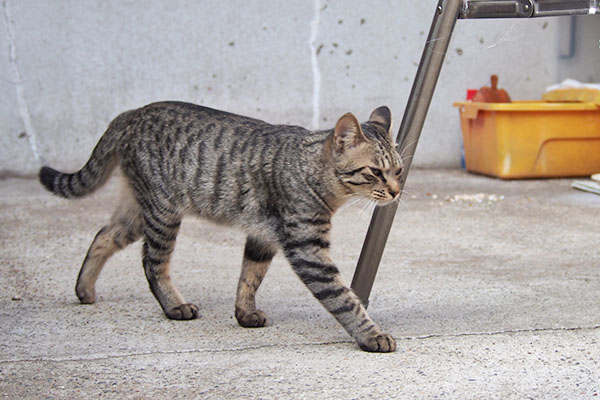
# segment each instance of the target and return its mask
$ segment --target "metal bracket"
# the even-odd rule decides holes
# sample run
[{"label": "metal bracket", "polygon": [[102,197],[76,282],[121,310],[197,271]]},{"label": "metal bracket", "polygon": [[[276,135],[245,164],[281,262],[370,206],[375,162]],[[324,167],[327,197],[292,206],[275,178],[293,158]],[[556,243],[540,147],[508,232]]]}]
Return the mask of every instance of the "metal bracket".
[{"label": "metal bracket", "polygon": [[463,0],[459,16],[460,19],[516,18],[547,17],[556,16],[591,15],[599,13],[600,0]]},{"label": "metal bracket", "polygon": [[483,0],[464,0],[460,11],[459,18],[464,19],[501,18],[529,18],[533,16],[534,12],[534,5],[532,0],[497,0],[493,1]]},{"label": "metal bracket", "polygon": [[599,0],[534,0],[535,9],[533,17],[567,16],[580,15],[591,15],[598,14],[600,10],[598,9],[600,4]]}]

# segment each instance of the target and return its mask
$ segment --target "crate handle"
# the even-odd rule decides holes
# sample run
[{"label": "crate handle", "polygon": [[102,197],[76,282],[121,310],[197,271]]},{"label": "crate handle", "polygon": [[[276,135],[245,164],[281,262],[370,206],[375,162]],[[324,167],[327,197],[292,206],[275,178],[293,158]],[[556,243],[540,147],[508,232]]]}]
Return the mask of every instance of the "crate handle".
[{"label": "crate handle", "polygon": [[458,103],[457,106],[460,107],[461,115],[463,117],[467,119],[476,119],[478,115],[479,109],[479,108],[476,104],[470,103]]}]

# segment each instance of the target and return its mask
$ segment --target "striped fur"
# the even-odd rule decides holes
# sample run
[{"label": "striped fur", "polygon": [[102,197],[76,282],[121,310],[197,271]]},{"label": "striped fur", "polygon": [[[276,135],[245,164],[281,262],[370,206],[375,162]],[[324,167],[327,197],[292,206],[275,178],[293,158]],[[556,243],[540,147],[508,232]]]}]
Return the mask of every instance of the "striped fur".
[{"label": "striped fur", "polygon": [[82,303],[95,303],[95,283],[106,260],[116,251],[143,237],[143,265],[152,292],[170,319],[192,319],[198,317],[198,307],[186,302],[170,279],[170,259],[182,217],[187,214],[194,214],[221,223],[240,227],[248,233],[235,305],[235,314],[240,326],[261,327],[267,323],[267,316],[256,308],[255,295],[274,255],[281,248],[296,273],[312,293],[358,343],[362,350],[384,352],[395,351],[395,340],[385,333],[372,321],[358,298],[342,281],[338,269],[329,257],[331,218],[336,209],[353,196],[363,196],[382,204],[397,200],[402,163],[390,137],[391,114],[386,107],[380,107],[372,113],[369,121],[361,125],[352,114],[343,115],[332,130],[312,132],[296,126],[271,125],[261,121],[186,103],[162,102],[121,114],[111,123],[82,169],[69,175],[44,166],[40,171],[39,180],[49,191],[66,198],[86,196],[105,183],[114,168],[120,167],[124,177],[121,199],[108,225],[99,231],[89,249],[78,277],[76,293]]}]

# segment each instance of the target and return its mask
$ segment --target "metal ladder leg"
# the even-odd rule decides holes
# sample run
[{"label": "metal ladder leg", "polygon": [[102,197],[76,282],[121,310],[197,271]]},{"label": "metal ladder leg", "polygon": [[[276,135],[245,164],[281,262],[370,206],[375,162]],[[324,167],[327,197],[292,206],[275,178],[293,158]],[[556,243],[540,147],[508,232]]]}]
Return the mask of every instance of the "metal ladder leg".
[{"label": "metal ladder leg", "polygon": [[[405,162],[405,166],[401,183],[401,190],[403,188],[434,91],[455,24],[459,16],[462,0],[440,0],[436,8],[433,20],[412,88],[397,138],[399,148]],[[366,306],[368,300],[397,208],[397,203],[393,203],[387,206],[376,208],[372,217],[351,285],[352,288]]]}]

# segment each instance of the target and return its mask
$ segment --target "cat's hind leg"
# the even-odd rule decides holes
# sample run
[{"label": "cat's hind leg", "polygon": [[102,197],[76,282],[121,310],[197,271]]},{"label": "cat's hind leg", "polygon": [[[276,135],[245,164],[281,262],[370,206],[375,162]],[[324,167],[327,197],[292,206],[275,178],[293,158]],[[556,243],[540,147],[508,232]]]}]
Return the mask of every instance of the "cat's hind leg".
[{"label": "cat's hind leg", "polygon": [[107,260],[117,251],[136,241],[141,237],[142,231],[140,208],[131,191],[128,185],[124,185],[121,195],[119,206],[114,212],[109,225],[102,228],[96,235],[87,253],[79,273],[75,290],[77,296],[82,304],[93,304],[96,300],[95,284],[102,269]]},{"label": "cat's hind leg", "polygon": [[144,241],[143,248],[143,266],[151,291],[160,304],[164,312],[168,318],[178,320],[190,320],[198,317],[198,306],[186,302],[172,281],[170,275],[170,260],[181,221],[181,216],[174,212],[168,212],[168,206],[157,207],[148,204],[143,211],[143,219],[144,223],[143,232]]},{"label": "cat's hind leg", "polygon": [[237,288],[235,307],[235,316],[240,326],[247,327],[262,327],[266,325],[268,320],[264,312],[256,308],[255,299],[256,292],[264,277],[277,250],[276,246],[251,236],[246,239],[242,269]]}]

